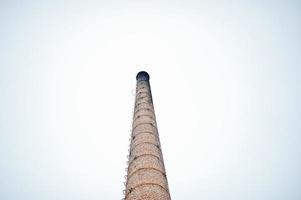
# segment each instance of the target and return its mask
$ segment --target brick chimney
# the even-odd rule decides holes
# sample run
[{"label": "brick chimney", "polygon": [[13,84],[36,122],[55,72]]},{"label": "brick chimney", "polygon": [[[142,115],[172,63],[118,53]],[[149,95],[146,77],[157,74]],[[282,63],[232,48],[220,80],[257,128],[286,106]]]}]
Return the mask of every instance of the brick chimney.
[{"label": "brick chimney", "polygon": [[168,184],[163,159],[157,126],[151,91],[149,80],[149,73],[142,71],[136,75],[137,84],[136,89],[136,95],[132,127],[131,140],[129,149],[127,174],[126,179],[125,200],[169,200],[171,199],[168,187]]}]

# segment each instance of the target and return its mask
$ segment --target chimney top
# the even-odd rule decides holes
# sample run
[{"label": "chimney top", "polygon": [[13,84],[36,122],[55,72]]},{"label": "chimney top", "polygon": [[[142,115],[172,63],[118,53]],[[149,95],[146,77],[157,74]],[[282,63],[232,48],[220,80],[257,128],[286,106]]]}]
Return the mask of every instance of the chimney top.
[{"label": "chimney top", "polygon": [[149,79],[149,74],[145,71],[141,71],[137,74],[136,79],[138,81],[148,81]]}]

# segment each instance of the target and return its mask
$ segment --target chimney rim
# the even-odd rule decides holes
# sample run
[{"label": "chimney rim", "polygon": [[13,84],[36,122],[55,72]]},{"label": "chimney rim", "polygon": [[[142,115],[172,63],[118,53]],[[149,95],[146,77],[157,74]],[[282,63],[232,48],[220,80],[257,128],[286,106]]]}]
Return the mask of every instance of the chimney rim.
[{"label": "chimney rim", "polygon": [[136,78],[137,81],[148,81],[150,77],[148,73],[145,71],[141,71],[137,73]]}]

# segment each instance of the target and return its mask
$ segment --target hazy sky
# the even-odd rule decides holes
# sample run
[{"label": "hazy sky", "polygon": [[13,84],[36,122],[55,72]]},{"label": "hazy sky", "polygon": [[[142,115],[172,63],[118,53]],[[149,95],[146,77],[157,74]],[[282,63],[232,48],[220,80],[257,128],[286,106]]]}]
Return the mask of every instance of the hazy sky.
[{"label": "hazy sky", "polygon": [[300,1],[132,1],[0,1],[0,200],[113,200],[123,198],[122,194],[133,109],[136,73],[141,70],[149,71],[159,131],[172,200],[301,200],[301,192],[301,5]]}]

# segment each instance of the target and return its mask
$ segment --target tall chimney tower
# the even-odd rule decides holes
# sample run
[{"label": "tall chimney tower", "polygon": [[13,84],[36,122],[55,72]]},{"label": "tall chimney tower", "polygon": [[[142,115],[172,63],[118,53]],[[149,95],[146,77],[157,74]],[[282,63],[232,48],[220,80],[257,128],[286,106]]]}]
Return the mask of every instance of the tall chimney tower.
[{"label": "tall chimney tower", "polygon": [[171,200],[162,154],[158,131],[156,121],[151,92],[149,80],[149,74],[144,71],[140,71],[136,77],[137,81],[135,105],[134,109],[132,129],[130,146],[129,150],[127,174],[126,179],[125,200]]}]

